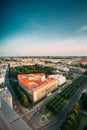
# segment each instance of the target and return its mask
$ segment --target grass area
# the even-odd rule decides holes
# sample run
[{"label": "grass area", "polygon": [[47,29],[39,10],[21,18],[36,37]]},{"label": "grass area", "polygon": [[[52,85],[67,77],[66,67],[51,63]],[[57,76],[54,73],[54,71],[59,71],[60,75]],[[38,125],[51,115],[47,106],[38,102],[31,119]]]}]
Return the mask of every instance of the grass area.
[{"label": "grass area", "polygon": [[[54,120],[58,114],[62,109],[63,107],[66,103],[66,101],[65,100],[61,98],[56,98],[56,96],[53,100],[49,101],[49,103],[47,104],[51,105],[51,108],[47,107],[45,107],[41,113],[41,115],[44,115],[48,117],[46,118],[50,121]],[[55,114],[55,110],[59,110],[56,112]],[[57,102],[54,102],[55,101]]]},{"label": "grass area", "polygon": [[58,85],[58,87],[60,87],[64,86],[67,82],[63,83],[62,85]]},{"label": "grass area", "polygon": [[82,114],[80,126],[79,126],[78,130],[83,130],[83,129],[87,124],[87,115]]},{"label": "grass area", "polygon": [[41,114],[42,115],[46,115],[47,116],[48,115],[47,119],[48,117],[48,120],[52,121],[56,116],[57,115],[55,115],[46,108],[45,107]]},{"label": "grass area", "polygon": [[62,91],[61,95],[63,98],[70,99],[76,91],[81,85],[85,80],[87,78],[83,76],[80,76],[79,78],[75,80],[72,84],[68,85],[68,87]]},{"label": "grass area", "polygon": [[44,115],[46,115],[49,111],[46,107],[42,112],[41,114]]},{"label": "grass area", "polygon": [[56,117],[56,115],[52,114],[48,117],[49,122],[50,121],[51,121],[55,119]]}]

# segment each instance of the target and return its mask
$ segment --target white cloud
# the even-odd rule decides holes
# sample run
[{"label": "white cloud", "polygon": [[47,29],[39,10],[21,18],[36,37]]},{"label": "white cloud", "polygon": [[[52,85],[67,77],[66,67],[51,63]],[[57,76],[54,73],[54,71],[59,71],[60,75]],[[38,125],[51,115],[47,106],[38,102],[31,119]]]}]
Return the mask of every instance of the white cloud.
[{"label": "white cloud", "polygon": [[83,26],[79,28],[74,32],[76,33],[82,33],[86,31],[87,31],[87,25],[86,25],[84,26]]}]

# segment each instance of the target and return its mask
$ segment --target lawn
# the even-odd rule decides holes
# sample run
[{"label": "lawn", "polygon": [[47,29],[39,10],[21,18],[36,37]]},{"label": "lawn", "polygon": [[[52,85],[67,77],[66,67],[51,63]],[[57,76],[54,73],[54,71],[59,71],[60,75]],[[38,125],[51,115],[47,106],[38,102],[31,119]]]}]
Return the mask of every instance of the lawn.
[{"label": "lawn", "polygon": [[56,115],[55,115],[46,108],[45,107],[41,114],[42,115],[46,115],[47,116],[49,121],[53,121],[51,120],[55,119]]},{"label": "lawn", "polygon": [[83,129],[87,124],[87,115],[82,114],[81,122],[79,127],[78,130],[83,130]]}]

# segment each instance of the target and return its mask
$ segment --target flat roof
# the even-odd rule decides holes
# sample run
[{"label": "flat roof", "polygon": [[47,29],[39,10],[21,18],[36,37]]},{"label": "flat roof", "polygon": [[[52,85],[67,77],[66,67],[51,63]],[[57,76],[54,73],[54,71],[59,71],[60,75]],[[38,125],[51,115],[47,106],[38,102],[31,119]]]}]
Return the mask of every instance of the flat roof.
[{"label": "flat roof", "polygon": [[[34,91],[40,88],[41,87],[43,87],[41,86],[47,84],[51,81],[57,80],[55,78],[51,77],[45,78],[44,80],[38,79],[40,78],[44,78],[42,77],[46,75],[42,73],[37,73],[39,74],[20,74],[18,75],[18,79],[21,84],[28,89],[32,91]],[[36,78],[35,79],[35,77],[36,77]],[[37,77],[38,77],[38,78],[37,79]]]},{"label": "flat roof", "polygon": [[60,78],[64,78],[66,76],[60,75],[49,75],[49,77],[53,77],[59,79]]}]

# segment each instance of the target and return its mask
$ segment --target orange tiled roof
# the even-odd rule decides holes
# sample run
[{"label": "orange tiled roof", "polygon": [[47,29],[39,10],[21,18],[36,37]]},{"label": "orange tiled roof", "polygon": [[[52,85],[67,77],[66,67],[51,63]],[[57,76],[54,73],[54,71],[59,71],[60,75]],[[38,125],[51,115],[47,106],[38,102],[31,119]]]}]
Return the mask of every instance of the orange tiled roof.
[{"label": "orange tiled roof", "polygon": [[41,79],[42,76],[46,76],[42,73],[37,73],[39,74],[20,74],[18,75],[18,79],[21,84],[28,89],[32,91],[34,91],[38,89],[40,88],[38,87],[42,87],[41,86],[49,83],[50,81],[55,80],[57,79],[53,78],[46,78],[45,81],[40,80],[35,78],[35,77],[40,76]]}]

